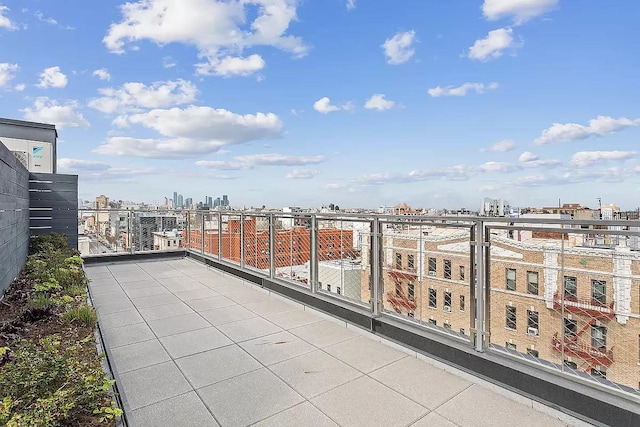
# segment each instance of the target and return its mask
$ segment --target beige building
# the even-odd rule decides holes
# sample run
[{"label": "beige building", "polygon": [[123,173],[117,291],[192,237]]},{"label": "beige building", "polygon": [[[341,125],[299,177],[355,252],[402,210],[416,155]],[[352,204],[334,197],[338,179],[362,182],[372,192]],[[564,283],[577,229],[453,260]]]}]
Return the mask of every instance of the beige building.
[{"label": "beige building", "polygon": [[176,230],[172,230],[174,231],[154,232],[152,233],[153,237],[153,250],[166,250],[177,249],[182,246],[182,233]]},{"label": "beige building", "polygon": [[[581,239],[566,239],[563,247],[560,240],[544,240],[532,238],[525,241],[518,241],[505,235],[494,235],[491,240],[490,295],[490,313],[486,325],[491,343],[577,370],[637,389],[640,385],[640,254],[625,247],[605,248],[570,246],[569,242]],[[384,233],[384,307],[387,311],[468,336],[470,324],[470,248],[468,231],[451,229],[427,230],[423,228]],[[370,272],[367,267],[362,276],[362,299],[368,301]],[[363,260],[368,258],[368,246],[363,251]]]}]

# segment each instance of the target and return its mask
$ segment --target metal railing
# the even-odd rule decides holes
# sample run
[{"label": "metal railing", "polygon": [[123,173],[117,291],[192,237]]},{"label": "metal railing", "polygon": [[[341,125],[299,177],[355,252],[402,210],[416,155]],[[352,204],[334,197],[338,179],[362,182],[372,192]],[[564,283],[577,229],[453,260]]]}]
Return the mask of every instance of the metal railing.
[{"label": "metal railing", "polygon": [[103,252],[161,251],[182,248],[202,254],[232,266],[361,308],[369,309],[372,317],[392,318],[436,334],[443,334],[479,352],[491,352],[632,399],[640,400],[640,221],[569,220],[525,218],[443,217],[248,212],[195,210],[154,211],[81,210],[79,219],[90,242],[87,256],[101,256]]}]

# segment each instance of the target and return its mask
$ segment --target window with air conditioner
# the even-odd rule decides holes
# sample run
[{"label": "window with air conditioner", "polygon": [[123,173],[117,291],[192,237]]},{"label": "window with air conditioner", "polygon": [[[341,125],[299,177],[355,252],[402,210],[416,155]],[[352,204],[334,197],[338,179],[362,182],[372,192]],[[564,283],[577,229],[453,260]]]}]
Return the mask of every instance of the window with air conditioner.
[{"label": "window with air conditioner", "polygon": [[429,307],[434,308],[438,307],[437,306],[437,290],[435,289],[429,289]]},{"label": "window with air conditioner", "polygon": [[447,312],[451,312],[452,299],[452,295],[451,292],[445,292],[444,295],[444,311]]},{"label": "window with air conditioner", "polygon": [[428,258],[428,272],[429,276],[436,276],[437,262],[436,258]]},{"label": "window with air conditioner", "polygon": [[437,325],[437,321],[434,319],[430,319],[429,318],[428,323],[435,326]]},{"label": "window with air conditioner", "polygon": [[539,313],[536,311],[527,310],[527,334],[533,336],[539,336]]}]

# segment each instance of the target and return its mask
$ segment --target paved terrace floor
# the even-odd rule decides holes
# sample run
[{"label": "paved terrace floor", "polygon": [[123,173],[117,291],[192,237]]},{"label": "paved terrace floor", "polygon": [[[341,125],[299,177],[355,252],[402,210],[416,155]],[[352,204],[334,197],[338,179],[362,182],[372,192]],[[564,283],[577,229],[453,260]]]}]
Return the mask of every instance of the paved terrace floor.
[{"label": "paved terrace floor", "polygon": [[188,259],[90,266],[86,268],[101,327],[111,351],[120,380],[119,386],[130,407],[129,415],[137,426],[417,426],[553,426],[582,425],[577,420],[405,349],[386,343],[369,333]]}]

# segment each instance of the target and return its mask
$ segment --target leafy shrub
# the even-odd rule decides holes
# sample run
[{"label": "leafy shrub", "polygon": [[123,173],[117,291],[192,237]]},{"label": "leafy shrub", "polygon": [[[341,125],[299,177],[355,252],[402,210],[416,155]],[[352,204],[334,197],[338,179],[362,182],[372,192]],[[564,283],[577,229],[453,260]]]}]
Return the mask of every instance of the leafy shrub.
[{"label": "leafy shrub", "polygon": [[51,307],[61,305],[61,301],[57,299],[44,296],[39,296],[39,297],[32,299],[28,302],[29,306],[38,308]]},{"label": "leafy shrub", "polygon": [[65,234],[50,233],[45,235],[36,236],[32,236],[30,240],[29,253],[32,254],[40,254],[52,251],[66,250],[71,252],[68,246],[68,240]]},{"label": "leafy shrub", "polygon": [[34,292],[44,294],[49,294],[54,291],[62,289],[57,279],[51,278],[41,283],[36,283],[33,288]]},{"label": "leafy shrub", "polygon": [[94,327],[97,321],[97,316],[95,310],[91,307],[87,305],[80,305],[82,306],[70,308],[65,311],[62,316],[63,319],[68,322],[78,322],[87,326]]},{"label": "leafy shrub", "polygon": [[113,406],[108,391],[114,382],[106,379],[97,361],[87,362],[81,358],[81,345],[77,343],[70,345],[61,342],[59,336],[53,335],[44,338],[34,344],[27,341],[18,342],[10,360],[0,371],[1,392],[3,397],[0,401],[0,424],[10,426],[59,426],[68,424],[67,420],[84,415],[98,415],[103,422],[120,415],[121,411]]}]

